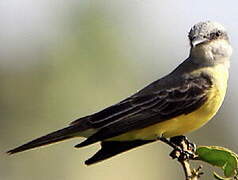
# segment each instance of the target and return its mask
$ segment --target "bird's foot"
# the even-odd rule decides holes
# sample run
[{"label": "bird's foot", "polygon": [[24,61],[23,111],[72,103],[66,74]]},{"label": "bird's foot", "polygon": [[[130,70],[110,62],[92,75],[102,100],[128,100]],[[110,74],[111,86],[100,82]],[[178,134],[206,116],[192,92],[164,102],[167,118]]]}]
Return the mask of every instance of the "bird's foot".
[{"label": "bird's foot", "polygon": [[181,160],[187,160],[196,158],[196,153],[195,155],[196,149],[196,145],[188,140],[185,136],[177,136],[175,137],[171,137],[169,141],[177,147],[171,152],[170,156],[173,158],[177,158]]},{"label": "bird's foot", "polygon": [[173,148],[175,149],[170,153],[170,155],[173,159],[184,160],[195,159],[196,157],[196,153],[195,155],[196,149],[196,145],[188,140],[185,136],[176,136],[169,139],[169,140],[165,138],[159,138],[159,139],[167,144]]}]

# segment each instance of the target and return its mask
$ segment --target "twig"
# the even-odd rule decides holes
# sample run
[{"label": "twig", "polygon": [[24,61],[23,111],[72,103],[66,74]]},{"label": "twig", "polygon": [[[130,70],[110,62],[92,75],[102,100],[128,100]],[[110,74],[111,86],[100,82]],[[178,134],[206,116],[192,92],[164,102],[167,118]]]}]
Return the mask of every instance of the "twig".
[{"label": "twig", "polygon": [[186,180],[197,180],[197,177],[193,176],[195,177],[192,177],[192,171],[189,163],[188,160],[182,160],[184,161],[179,161],[183,168],[185,174]]}]

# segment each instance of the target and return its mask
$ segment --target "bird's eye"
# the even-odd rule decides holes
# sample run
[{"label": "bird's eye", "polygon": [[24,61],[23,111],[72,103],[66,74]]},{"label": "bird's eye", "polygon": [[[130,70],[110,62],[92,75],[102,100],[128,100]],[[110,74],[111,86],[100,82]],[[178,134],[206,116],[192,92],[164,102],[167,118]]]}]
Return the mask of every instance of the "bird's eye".
[{"label": "bird's eye", "polygon": [[216,34],[217,37],[221,35],[221,31],[217,31]]},{"label": "bird's eye", "polygon": [[222,32],[220,31],[216,31],[218,32],[214,32],[210,34],[210,39],[215,39],[221,36]]}]

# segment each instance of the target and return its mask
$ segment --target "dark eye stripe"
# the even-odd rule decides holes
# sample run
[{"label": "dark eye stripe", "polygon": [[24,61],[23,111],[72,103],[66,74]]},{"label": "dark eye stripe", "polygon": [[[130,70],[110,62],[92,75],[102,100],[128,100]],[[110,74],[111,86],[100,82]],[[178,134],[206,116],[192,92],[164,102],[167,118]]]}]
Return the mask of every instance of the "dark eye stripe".
[{"label": "dark eye stripe", "polygon": [[211,37],[208,39],[216,39],[222,36],[224,34],[222,32],[218,30],[219,31],[213,32],[211,33],[209,37]]}]

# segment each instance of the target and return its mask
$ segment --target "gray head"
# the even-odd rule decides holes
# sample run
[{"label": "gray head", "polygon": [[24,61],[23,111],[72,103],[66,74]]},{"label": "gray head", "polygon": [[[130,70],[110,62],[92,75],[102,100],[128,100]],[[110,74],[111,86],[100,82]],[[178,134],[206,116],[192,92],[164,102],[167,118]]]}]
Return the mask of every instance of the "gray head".
[{"label": "gray head", "polygon": [[228,40],[228,36],[225,28],[220,24],[216,22],[207,21],[205,22],[200,22],[194,25],[191,29],[188,36],[190,41],[191,46],[193,47],[202,43],[208,42],[213,40],[220,39]]},{"label": "gray head", "polygon": [[206,21],[204,22],[200,22],[194,25],[191,29],[188,36],[190,41],[191,48],[190,55],[199,57],[200,59],[203,58],[213,60],[218,59],[229,58],[231,55],[232,50],[229,41],[226,29],[220,24],[216,22]]}]

